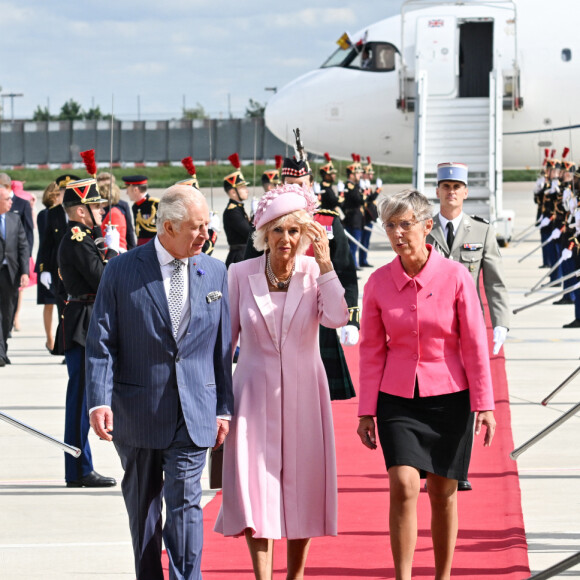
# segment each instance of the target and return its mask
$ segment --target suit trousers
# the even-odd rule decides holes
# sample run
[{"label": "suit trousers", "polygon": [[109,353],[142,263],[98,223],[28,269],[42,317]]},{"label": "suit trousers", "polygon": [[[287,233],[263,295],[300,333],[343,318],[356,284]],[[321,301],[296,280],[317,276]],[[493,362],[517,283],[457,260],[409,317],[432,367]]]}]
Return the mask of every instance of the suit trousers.
[{"label": "suit trousers", "polygon": [[11,329],[18,297],[18,287],[13,285],[9,272],[8,267],[0,265],[0,358],[7,359],[7,340]]},{"label": "suit trousers", "polygon": [[77,447],[81,450],[81,455],[77,458],[65,452],[65,478],[67,482],[76,481],[88,475],[93,469],[92,455],[88,438],[90,428],[85,389],[85,348],[78,345],[64,352],[69,378],[66,396],[65,421],[65,429],[64,442]]},{"label": "suit trousers", "polygon": [[[162,535],[169,559],[169,579],[174,580],[201,580],[201,557],[203,542],[203,516],[200,503],[202,495],[201,478],[206,459],[207,449],[198,447],[191,440],[180,407],[175,436],[171,444],[167,449],[136,448],[113,440],[124,470],[122,490],[129,519],[135,562],[137,580],[163,580],[164,576],[161,564],[161,541]],[[162,504],[164,498],[166,503],[166,521],[162,532]]]}]

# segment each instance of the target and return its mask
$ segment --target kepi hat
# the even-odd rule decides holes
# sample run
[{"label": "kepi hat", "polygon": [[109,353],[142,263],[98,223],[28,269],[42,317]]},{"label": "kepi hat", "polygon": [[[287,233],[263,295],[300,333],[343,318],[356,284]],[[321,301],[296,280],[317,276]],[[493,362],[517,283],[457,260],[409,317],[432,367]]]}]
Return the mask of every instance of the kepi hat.
[{"label": "kepi hat", "polygon": [[327,162],[326,164],[321,166],[319,170],[321,172],[319,173],[324,173],[329,175],[336,174],[337,172],[333,165],[331,158],[329,154],[330,153],[324,152],[324,156]]},{"label": "kepi hat", "polygon": [[466,164],[454,162],[444,162],[437,165],[437,183],[444,181],[458,181],[468,185],[468,167]]},{"label": "kepi hat", "polygon": [[280,184],[280,173],[279,171],[282,166],[283,161],[283,157],[280,155],[275,155],[275,169],[267,170],[263,172],[261,180],[262,185],[271,184],[276,186]]},{"label": "kepi hat", "polygon": [[62,203],[64,208],[80,205],[97,204],[107,203],[107,200],[102,198],[98,189],[96,179],[92,178],[78,180],[69,182],[66,187]]},{"label": "kepi hat", "polygon": [[226,193],[230,190],[236,188],[240,186],[248,186],[248,182],[245,180],[243,175],[241,171],[241,164],[238,153],[234,153],[227,158],[235,169],[237,170],[225,176],[224,179],[223,186]]},{"label": "kepi hat", "polygon": [[363,170],[361,163],[361,156],[357,154],[353,153],[351,155],[353,161],[354,162],[346,167],[346,171],[347,175],[352,174],[350,173],[362,172]]},{"label": "kepi hat", "polygon": [[188,185],[199,189],[199,183],[196,174],[196,168],[193,161],[192,157],[188,156],[181,160],[182,164],[190,175],[190,177],[186,179],[176,182],[175,185]]}]

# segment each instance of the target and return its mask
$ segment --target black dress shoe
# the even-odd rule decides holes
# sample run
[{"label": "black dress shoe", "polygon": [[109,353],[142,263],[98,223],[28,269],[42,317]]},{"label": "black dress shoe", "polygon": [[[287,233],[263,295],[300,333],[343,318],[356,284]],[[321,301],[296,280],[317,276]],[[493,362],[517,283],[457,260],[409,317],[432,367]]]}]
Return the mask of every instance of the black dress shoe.
[{"label": "black dress shoe", "polygon": [[2,367],[6,366],[6,363],[3,358],[0,358],[0,367]]},{"label": "black dress shoe", "polygon": [[374,266],[368,263],[364,263],[359,265],[364,268],[365,267],[371,268],[374,267]]},{"label": "black dress shoe", "polygon": [[472,489],[472,487],[469,481],[465,480],[466,481],[458,481],[458,491],[471,491]]},{"label": "black dress shoe", "polygon": [[571,323],[565,324],[564,323],[563,328],[580,328],[580,319],[576,319],[571,322]]},{"label": "black dress shoe", "polygon": [[574,304],[574,301],[570,298],[568,296],[564,296],[559,300],[555,301],[551,304],[556,305],[569,305]]},{"label": "black dress shoe", "polygon": [[83,487],[109,487],[116,486],[117,482],[114,478],[108,477],[103,476],[94,471],[92,471],[87,475],[80,479],[75,481],[67,481],[66,486],[69,487],[74,487],[78,488]]}]

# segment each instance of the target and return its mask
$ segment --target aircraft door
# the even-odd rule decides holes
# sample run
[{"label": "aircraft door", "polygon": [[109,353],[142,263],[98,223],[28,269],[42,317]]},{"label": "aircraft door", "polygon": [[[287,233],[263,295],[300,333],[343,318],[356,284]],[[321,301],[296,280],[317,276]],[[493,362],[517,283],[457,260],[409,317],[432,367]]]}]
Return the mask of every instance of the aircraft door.
[{"label": "aircraft door", "polygon": [[493,68],[493,22],[487,21],[475,22],[477,21],[463,23],[460,28],[460,68],[459,97],[489,97],[489,75]]},{"label": "aircraft door", "polygon": [[417,19],[416,38],[416,65],[415,72],[417,78],[420,70],[426,70],[428,77],[428,92],[430,96],[452,97],[456,96],[457,89],[458,65],[457,47],[458,43],[458,31],[455,17],[450,16],[442,17],[421,17]]}]

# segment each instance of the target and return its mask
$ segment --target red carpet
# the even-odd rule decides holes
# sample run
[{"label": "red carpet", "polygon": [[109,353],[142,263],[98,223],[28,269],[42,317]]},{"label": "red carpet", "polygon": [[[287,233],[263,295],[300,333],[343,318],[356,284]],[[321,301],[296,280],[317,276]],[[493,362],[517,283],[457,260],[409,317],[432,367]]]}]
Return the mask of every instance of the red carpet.
[{"label": "red carpet", "polygon": [[[481,436],[476,439],[470,472],[473,491],[459,493],[460,528],[453,568],[453,578],[490,580],[494,579],[519,580],[530,576],[516,463],[508,458],[513,445],[503,351],[491,360],[496,402],[496,418],[498,426],[492,446],[484,450]],[[373,452],[363,447],[357,435],[357,400],[333,403],[336,437],[339,498],[339,535],[335,538],[319,538],[312,541],[305,576],[329,579],[351,578],[355,579],[394,578],[387,523],[388,511],[388,480],[380,448]],[[204,527],[205,537],[202,569],[205,580],[254,578],[245,539],[225,538],[212,531],[221,501],[221,493],[204,509]],[[414,579],[433,579],[434,569],[430,533],[430,511],[427,493],[422,491],[419,502],[419,537],[414,560]],[[276,578],[285,578],[285,543],[279,540],[276,544],[274,564]],[[345,349],[353,380],[358,377],[358,347]]]}]

